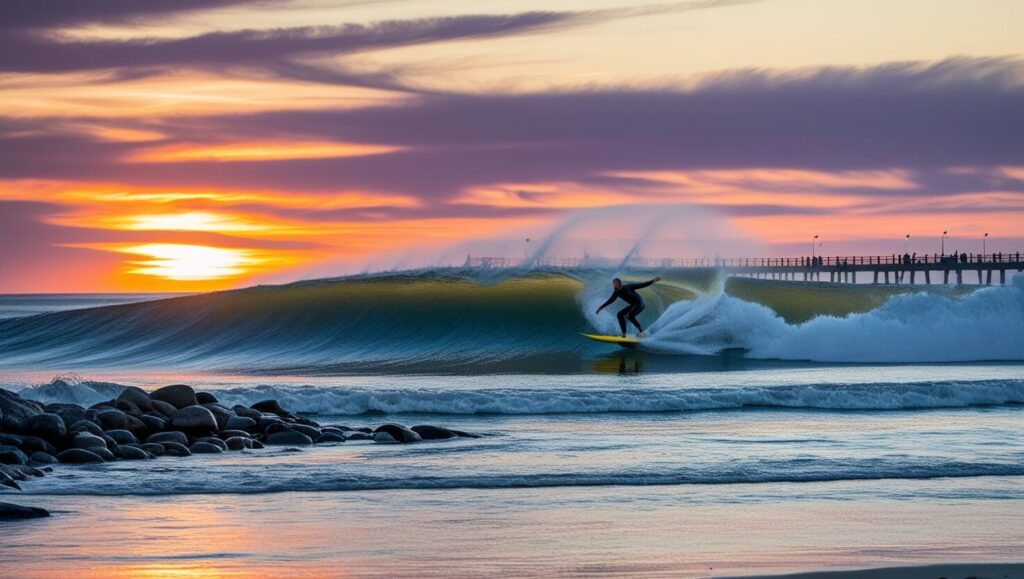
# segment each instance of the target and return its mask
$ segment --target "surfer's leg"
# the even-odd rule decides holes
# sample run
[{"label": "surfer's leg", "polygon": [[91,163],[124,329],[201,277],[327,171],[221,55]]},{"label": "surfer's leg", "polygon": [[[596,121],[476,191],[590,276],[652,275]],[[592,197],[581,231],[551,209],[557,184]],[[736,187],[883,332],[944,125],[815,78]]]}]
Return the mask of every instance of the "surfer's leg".
[{"label": "surfer's leg", "polygon": [[[643,329],[635,316],[639,315],[645,308],[645,306],[642,302],[629,308],[628,318],[631,323],[636,327],[638,331],[638,336],[644,333]],[[623,330],[625,333],[625,328],[623,325]]]},{"label": "surfer's leg", "polygon": [[624,338],[627,332],[626,327],[626,317],[628,313],[633,307],[632,305],[628,305],[617,312],[617,316],[618,322],[621,330],[621,334]]}]

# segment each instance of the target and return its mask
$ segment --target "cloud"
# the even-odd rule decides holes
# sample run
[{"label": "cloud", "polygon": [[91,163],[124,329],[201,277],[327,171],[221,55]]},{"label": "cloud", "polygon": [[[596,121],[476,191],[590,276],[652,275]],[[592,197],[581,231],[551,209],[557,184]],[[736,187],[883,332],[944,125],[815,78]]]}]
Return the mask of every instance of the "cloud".
[{"label": "cloud", "polygon": [[270,4],[271,0],[68,0],[4,0],[0,5],[0,28],[18,29],[60,28],[93,23],[116,23],[140,19],[165,16],[170,14],[210,9],[243,4]]}]

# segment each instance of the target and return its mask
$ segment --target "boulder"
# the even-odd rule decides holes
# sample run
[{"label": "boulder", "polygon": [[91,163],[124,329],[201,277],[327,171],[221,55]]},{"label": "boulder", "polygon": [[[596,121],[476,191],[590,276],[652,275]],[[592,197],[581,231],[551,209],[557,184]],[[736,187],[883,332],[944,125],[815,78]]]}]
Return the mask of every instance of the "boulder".
[{"label": "boulder", "polygon": [[12,503],[0,502],[0,520],[18,520],[25,519],[49,517],[50,513],[46,510],[41,508],[18,505]]},{"label": "boulder", "polygon": [[168,403],[179,409],[199,404],[196,393],[192,387],[185,385],[170,385],[156,390],[149,394],[150,401],[160,401]]},{"label": "boulder", "polygon": [[28,479],[28,475],[17,468],[23,465],[0,465],[0,472],[4,472],[8,476],[14,480],[19,481],[24,481]]},{"label": "boulder", "polygon": [[158,413],[168,420],[170,420],[178,410],[173,404],[159,400],[152,400],[152,404],[154,408],[154,412]]},{"label": "boulder", "polygon": [[99,436],[103,434],[103,429],[97,423],[84,419],[72,424],[68,429],[69,433],[72,435],[79,432],[87,432]]},{"label": "boulder", "polygon": [[143,460],[149,458],[153,458],[147,452],[139,448],[132,446],[119,446],[114,453],[117,458],[125,460]]},{"label": "boulder", "polygon": [[39,407],[27,400],[22,399],[19,395],[7,390],[0,388],[0,431],[18,434],[24,432],[25,423],[30,418],[42,412]]},{"label": "boulder", "polygon": [[55,414],[61,417],[66,425],[70,425],[85,418],[85,409],[76,404],[58,403],[49,404],[44,407],[44,412]]},{"label": "boulder", "polygon": [[126,401],[132,404],[143,412],[149,412],[155,410],[149,395],[139,387],[128,387],[118,396],[118,400]]},{"label": "boulder", "polygon": [[112,401],[114,408],[115,408],[129,414],[140,414],[144,411],[131,402],[126,400],[118,399]]},{"label": "boulder", "polygon": [[162,444],[166,442],[173,442],[187,447],[189,441],[188,437],[185,433],[178,431],[167,431],[165,432],[155,433],[146,439],[146,443],[157,443]]},{"label": "boulder", "polygon": [[115,443],[119,445],[128,444],[136,444],[138,441],[133,433],[127,430],[116,429],[106,431],[105,434],[115,441]]},{"label": "boulder", "polygon": [[270,422],[265,425],[263,429],[264,434],[268,435],[273,434],[279,432],[289,432],[294,431],[291,427],[292,425],[284,423],[283,421],[279,421],[275,422]]},{"label": "boulder", "polygon": [[194,454],[204,454],[208,453],[211,454],[224,452],[224,449],[214,444],[207,442],[195,442],[189,448],[190,452]]},{"label": "boulder", "polygon": [[51,442],[60,442],[64,440],[67,434],[67,426],[61,416],[51,413],[44,412],[30,417],[25,423],[25,432],[30,435],[38,437]]},{"label": "boulder", "polygon": [[270,399],[258,402],[252,405],[251,408],[265,413],[271,413],[283,418],[296,418],[294,415],[281,407],[277,400]]},{"label": "boulder", "polygon": [[346,434],[346,441],[370,440],[374,437],[370,434],[359,431],[354,431]]},{"label": "boulder", "polygon": [[45,452],[51,454],[56,454],[56,447],[43,439],[33,436],[24,436],[18,446],[25,452],[28,454],[38,451]]},{"label": "boulder", "polygon": [[247,443],[250,439],[235,436],[237,437],[229,437],[223,441],[228,449],[233,451],[242,450],[251,446],[251,441],[247,446]]},{"label": "boulder", "polygon": [[319,442],[323,443],[332,442],[345,442],[347,437],[335,431],[326,431],[322,433]]},{"label": "boulder", "polygon": [[218,433],[218,435],[221,439],[225,439],[230,437],[237,436],[246,438],[250,438],[254,435],[246,431],[240,430],[236,430],[226,429]]},{"label": "boulder", "polygon": [[303,433],[309,437],[315,442],[319,441],[322,435],[321,429],[315,427],[302,424],[290,424],[289,428],[294,431]]},{"label": "boulder", "polygon": [[313,440],[308,436],[300,432],[292,431],[281,431],[270,434],[266,440],[267,444],[276,445],[309,445],[313,444]]},{"label": "boulder", "polygon": [[466,432],[437,426],[427,425],[418,425],[411,428],[425,440],[429,440],[446,439],[456,437],[479,438],[479,435],[473,434]]},{"label": "boulder", "polygon": [[341,425],[328,425],[320,427],[322,431],[334,431],[343,434],[350,431],[355,430],[350,427]]},{"label": "boulder", "polygon": [[22,490],[20,485],[18,483],[14,478],[10,476],[4,468],[0,467],[0,486],[4,486],[18,490]]},{"label": "boulder", "polygon": [[140,415],[138,419],[146,428],[148,432],[160,432],[166,429],[168,420],[161,416],[157,416],[155,414],[148,414]]},{"label": "boulder", "polygon": [[106,440],[100,436],[85,432],[79,432],[73,437],[71,447],[79,449],[106,448],[107,444]]},{"label": "boulder", "polygon": [[19,465],[26,464],[30,458],[19,448],[14,446],[4,445],[0,447],[0,464],[15,465]]},{"label": "boulder", "polygon": [[196,442],[203,442],[207,443],[212,444],[219,447],[224,451],[228,450],[228,447],[224,440],[214,437],[203,437],[197,439]]},{"label": "boulder", "polygon": [[202,404],[202,406],[211,412],[214,416],[217,422],[219,429],[224,429],[228,420],[231,418],[237,418],[234,412],[224,406],[214,403],[207,404]]},{"label": "boulder", "polygon": [[106,461],[114,461],[116,458],[112,451],[107,448],[101,448],[98,447],[89,449],[89,452],[96,454],[102,458]]},{"label": "boulder", "polygon": [[100,455],[82,448],[74,448],[63,451],[57,455],[57,459],[62,463],[80,464],[85,463],[99,463],[105,461]]},{"label": "boulder", "polygon": [[388,444],[395,444],[400,442],[387,432],[379,432],[372,435],[372,440],[377,443]]},{"label": "boulder", "polygon": [[251,440],[251,448],[256,449],[264,449],[265,445],[261,442],[257,440]]},{"label": "boulder", "polygon": [[218,426],[217,421],[212,412],[203,406],[195,405],[180,409],[173,417],[171,423],[173,427],[184,432],[197,433],[210,433],[218,430]]},{"label": "boulder", "polygon": [[183,457],[192,455],[189,449],[187,446],[174,442],[166,441],[159,444],[164,447],[165,454],[169,456]]},{"label": "boulder", "polygon": [[227,420],[223,427],[226,430],[241,430],[243,431],[256,428],[257,424],[256,420],[248,417],[238,416],[230,416]]},{"label": "boulder", "polygon": [[253,421],[258,421],[262,414],[261,412],[241,405],[236,405],[231,408],[237,416],[249,418],[255,420]]},{"label": "boulder", "polygon": [[36,477],[39,478],[44,477],[44,472],[41,470],[31,465],[25,464],[27,465],[13,465],[9,467],[21,473],[26,476]]},{"label": "boulder", "polygon": [[29,457],[29,462],[39,464],[54,464],[60,462],[53,454],[40,451],[35,451]]},{"label": "boulder", "polygon": [[200,405],[213,404],[219,404],[218,400],[213,394],[206,392],[197,392],[196,395],[197,400]]},{"label": "boulder", "polygon": [[422,437],[414,431],[397,424],[384,424],[374,430],[374,435],[384,432],[388,434],[398,442],[407,443],[421,441]]},{"label": "boulder", "polygon": [[154,443],[142,443],[137,446],[155,457],[162,456],[166,454],[164,446],[162,444]]},{"label": "boulder", "polygon": [[123,411],[113,408],[100,410],[96,415],[96,420],[104,430],[123,429],[127,429],[129,424],[128,420],[129,416]]}]

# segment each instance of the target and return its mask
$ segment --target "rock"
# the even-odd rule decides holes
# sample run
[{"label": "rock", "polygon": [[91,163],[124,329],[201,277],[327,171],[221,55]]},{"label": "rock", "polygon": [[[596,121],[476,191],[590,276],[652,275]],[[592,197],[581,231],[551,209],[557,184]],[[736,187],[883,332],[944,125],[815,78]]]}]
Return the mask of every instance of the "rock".
[{"label": "rock", "polygon": [[149,394],[149,398],[153,401],[161,401],[166,402],[180,409],[199,404],[196,393],[192,387],[185,385],[171,385],[159,389]]},{"label": "rock", "polygon": [[191,455],[190,449],[186,446],[176,442],[167,441],[159,444],[164,447],[165,454],[169,456],[183,457]]},{"label": "rock", "polygon": [[[398,442],[405,443],[417,442],[422,440],[421,436],[412,430],[400,425],[394,424],[384,424],[374,430],[374,435],[383,432],[387,433]],[[374,439],[376,440],[376,435]]]},{"label": "rock", "polygon": [[190,452],[194,454],[215,453],[222,453],[226,449],[222,449],[220,446],[207,442],[195,442],[189,448]]},{"label": "rock", "polygon": [[237,437],[230,437],[223,441],[228,449],[235,451],[244,449],[251,445],[251,442],[248,446],[246,443],[249,439],[235,436]]},{"label": "rock", "polygon": [[187,447],[189,440],[185,433],[178,431],[169,431],[153,434],[146,439],[146,443],[158,443],[162,444],[168,442],[176,443]]},{"label": "rock", "polygon": [[346,437],[347,441],[366,440],[371,440],[373,435],[359,431],[354,431],[352,432],[346,433]]},{"label": "rock", "polygon": [[296,418],[294,415],[281,407],[277,400],[273,400],[272,399],[258,402],[250,406],[252,409],[267,413],[271,413],[283,418]]},{"label": "rock", "polygon": [[374,432],[372,428],[366,427],[359,427],[354,429],[355,431],[362,432],[367,434],[371,434]]},{"label": "rock", "polygon": [[161,416],[157,416],[155,414],[148,414],[140,415],[138,419],[146,428],[148,432],[160,432],[166,429],[168,421]]},{"label": "rock", "polygon": [[100,436],[85,432],[79,432],[72,438],[72,447],[78,449],[106,448],[107,444],[106,440]]},{"label": "rock", "polygon": [[26,464],[29,460],[27,455],[19,448],[12,446],[5,445],[0,447],[0,464],[16,465]]},{"label": "rock", "polygon": [[8,474],[6,470],[0,467],[0,485],[15,489],[16,490],[22,490],[21,487],[16,480]]},{"label": "rock", "polygon": [[24,439],[22,435],[8,434],[0,432],[0,445],[16,446],[19,447],[21,446]]},{"label": "rock", "polygon": [[212,444],[219,447],[223,450],[228,450],[228,446],[226,445],[225,441],[215,437],[203,437],[196,440],[196,442],[204,442]]},{"label": "rock", "polygon": [[338,432],[332,431],[324,431],[318,442],[324,443],[333,442],[346,442],[346,437]]},{"label": "rock", "polygon": [[132,446],[119,446],[114,453],[116,457],[125,460],[143,460],[151,457],[152,456],[140,448]]},{"label": "rock", "polygon": [[300,432],[292,431],[283,431],[270,434],[266,440],[267,444],[278,445],[309,445],[313,444],[313,440],[308,436]]},{"label": "rock", "polygon": [[186,407],[178,411],[172,419],[171,423],[174,428],[182,431],[194,433],[209,433],[218,430],[218,426],[217,421],[212,412],[208,409],[202,406],[195,405]]},{"label": "rock", "polygon": [[24,481],[28,479],[28,475],[23,472],[17,467],[22,465],[0,465],[0,471],[5,473],[14,480],[19,481]]},{"label": "rock", "polygon": [[143,412],[149,412],[154,410],[152,402],[148,394],[140,388],[136,387],[128,387],[118,396],[118,400],[129,402],[135,406]]},{"label": "rock", "polygon": [[218,429],[225,429],[227,421],[231,418],[237,418],[234,412],[221,405],[214,403],[209,404],[203,404],[202,406],[211,412],[214,416],[218,425]]},{"label": "rock", "polygon": [[270,422],[263,428],[264,434],[268,435],[280,432],[288,432],[295,431],[290,427],[292,426],[281,421],[275,422]]},{"label": "rock", "polygon": [[160,414],[168,420],[170,420],[178,410],[173,404],[159,400],[152,400],[152,404],[154,408],[154,411]]},{"label": "rock", "polygon": [[251,448],[256,449],[264,449],[265,447],[263,443],[257,440],[252,440],[251,443]]},{"label": "rock", "polygon": [[134,444],[138,442],[134,434],[127,430],[122,430],[116,429],[106,431],[105,434],[115,441],[115,443],[119,445],[126,444]]},{"label": "rock", "polygon": [[318,428],[302,424],[292,424],[288,426],[294,431],[302,433],[311,438],[314,442],[318,442],[322,436],[322,431]]},{"label": "rock", "polygon": [[[82,448],[73,448],[61,452],[57,455],[57,459],[62,463],[80,464],[85,463],[97,463],[104,462],[104,459],[98,454]],[[104,451],[109,452],[104,447]]]},{"label": "rock", "polygon": [[36,507],[30,507],[18,505],[12,503],[0,502],[0,520],[18,520],[25,519],[49,517],[50,513],[44,509]]},{"label": "rock", "polygon": [[112,461],[116,460],[116,457],[110,449],[106,448],[97,448],[99,447],[89,449],[89,452],[96,454],[102,458],[106,461]]},{"label": "rock", "polygon": [[129,425],[128,415],[124,412],[115,408],[100,410],[96,416],[96,420],[104,430],[123,429],[127,429]]},{"label": "rock", "polygon": [[30,465],[15,465],[10,467],[22,473],[23,475],[35,477],[39,478],[44,477],[44,472]]},{"label": "rock", "polygon": [[347,432],[354,430],[349,427],[345,426],[333,425],[328,425],[326,426],[322,426],[321,430],[325,432],[330,431],[336,432],[343,435]]},{"label": "rock", "polygon": [[27,400],[22,399],[19,395],[7,390],[0,388],[0,431],[18,434],[24,432],[25,424],[29,418],[42,412],[39,407]]},{"label": "rock", "polygon": [[377,443],[388,444],[392,444],[400,442],[387,432],[379,432],[372,435],[372,440]]},{"label": "rock", "polygon": [[268,414],[260,417],[257,422],[258,424],[258,428],[265,431],[272,425],[285,425],[284,420],[277,416]]},{"label": "rock", "polygon": [[213,394],[206,392],[197,392],[196,395],[197,400],[200,405],[213,404],[219,404],[218,400]]},{"label": "rock", "polygon": [[102,435],[103,431],[102,427],[92,421],[83,419],[72,424],[68,429],[69,433],[73,434],[79,432],[87,432],[98,436]]},{"label": "rock", "polygon": [[256,428],[257,424],[256,420],[248,417],[238,416],[233,416],[228,418],[223,428],[226,430],[241,430],[243,431]]},{"label": "rock", "polygon": [[33,452],[40,451],[52,454],[56,454],[56,447],[43,439],[33,436],[24,436],[18,446],[25,452],[30,455]]},{"label": "rock", "polygon": [[224,440],[232,437],[251,438],[251,436],[248,432],[236,430],[225,430],[218,433],[218,437]]},{"label": "rock", "polygon": [[54,464],[60,462],[53,454],[41,451],[37,451],[32,453],[29,457],[29,462],[33,462],[39,464]]},{"label": "rock", "polygon": [[420,435],[423,440],[436,440],[453,438],[457,436],[455,432],[446,428],[429,425],[419,425],[411,427],[411,430]]},{"label": "rock", "polygon": [[85,409],[76,404],[57,403],[49,404],[44,407],[44,412],[55,414],[61,417],[66,425],[71,425],[80,420],[85,419]]},{"label": "rock", "polygon": [[241,405],[236,405],[231,408],[237,416],[242,417],[249,418],[257,422],[262,415],[261,411],[254,410]]},{"label": "rock", "polygon": [[145,443],[137,445],[137,446],[148,453],[156,457],[162,456],[166,454],[164,446],[162,444],[154,443]]},{"label": "rock", "polygon": [[115,408],[129,414],[140,414],[144,411],[130,401],[119,399],[117,399],[112,401],[114,408]]}]

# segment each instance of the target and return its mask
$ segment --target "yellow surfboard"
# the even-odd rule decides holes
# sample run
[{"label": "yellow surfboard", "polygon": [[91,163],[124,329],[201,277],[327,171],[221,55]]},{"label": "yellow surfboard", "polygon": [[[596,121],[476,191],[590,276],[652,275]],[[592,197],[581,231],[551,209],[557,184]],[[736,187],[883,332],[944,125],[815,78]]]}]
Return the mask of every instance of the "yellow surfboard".
[{"label": "yellow surfboard", "polygon": [[639,339],[619,336],[615,335],[600,335],[584,333],[580,333],[581,336],[599,342],[617,344],[625,348],[636,348],[641,342]]}]

